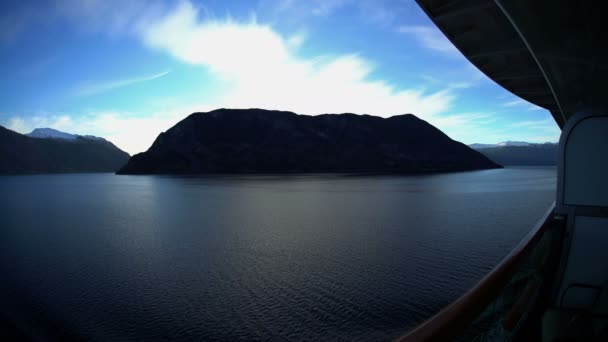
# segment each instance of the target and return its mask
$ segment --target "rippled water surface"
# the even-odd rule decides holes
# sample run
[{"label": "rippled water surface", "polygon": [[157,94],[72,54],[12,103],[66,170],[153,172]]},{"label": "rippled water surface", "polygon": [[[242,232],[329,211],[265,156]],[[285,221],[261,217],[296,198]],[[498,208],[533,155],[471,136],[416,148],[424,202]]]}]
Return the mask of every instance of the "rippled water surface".
[{"label": "rippled water surface", "polygon": [[85,174],[0,177],[0,317],[35,335],[62,338],[67,336],[101,340],[387,340],[397,336],[452,301],[488,272],[531,228],[553,201],[556,178],[555,168],[493,170],[425,176],[339,176],[335,175],[204,177],[120,176],[109,174]]}]

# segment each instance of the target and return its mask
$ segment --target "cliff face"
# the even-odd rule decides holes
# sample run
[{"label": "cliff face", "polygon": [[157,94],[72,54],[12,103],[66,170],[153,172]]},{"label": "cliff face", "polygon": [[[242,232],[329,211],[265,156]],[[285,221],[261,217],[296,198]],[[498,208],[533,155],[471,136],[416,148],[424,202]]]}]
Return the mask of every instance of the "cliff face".
[{"label": "cliff face", "polygon": [[285,112],[254,109],[242,110],[221,109],[210,112],[192,114],[167,131],[159,135],[148,151],[133,156],[118,174],[174,174],[328,172],[422,173],[496,168],[500,166],[463,144],[452,140],[436,128],[411,114],[395,116],[386,119],[367,115],[348,114],[309,116]]},{"label": "cliff face", "polygon": [[104,139],[95,137],[73,135],[71,139],[59,138],[42,138],[23,135],[0,126],[0,174],[60,173],[77,172],[114,172],[127,163],[129,155]]}]

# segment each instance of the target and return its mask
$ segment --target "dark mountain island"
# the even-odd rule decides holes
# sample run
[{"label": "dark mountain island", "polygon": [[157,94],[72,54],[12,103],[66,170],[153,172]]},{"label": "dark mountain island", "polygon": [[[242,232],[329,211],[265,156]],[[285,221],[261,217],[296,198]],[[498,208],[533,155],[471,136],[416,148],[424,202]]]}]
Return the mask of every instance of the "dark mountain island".
[{"label": "dark mountain island", "polygon": [[497,144],[474,144],[469,146],[475,149],[487,157],[495,162],[505,166],[557,166],[558,144],[554,143],[546,143],[540,144],[521,142],[505,142]]},{"label": "dark mountain island", "polygon": [[366,115],[344,114],[330,114],[314,116],[300,115],[290,112],[249,109],[245,110],[220,109],[209,112],[192,114],[167,131],[159,135],[148,151],[134,155],[118,174],[194,174],[217,173],[296,173],[303,172],[376,173],[419,173],[476,170],[502,167],[467,146],[453,140],[436,128],[411,114],[383,118]]},{"label": "dark mountain island", "polygon": [[91,136],[83,136],[66,133],[47,128],[35,130],[27,135],[23,135],[0,126],[0,174],[62,173],[75,172],[114,172],[126,164],[129,158],[128,154],[118,148],[110,142],[102,138]]}]

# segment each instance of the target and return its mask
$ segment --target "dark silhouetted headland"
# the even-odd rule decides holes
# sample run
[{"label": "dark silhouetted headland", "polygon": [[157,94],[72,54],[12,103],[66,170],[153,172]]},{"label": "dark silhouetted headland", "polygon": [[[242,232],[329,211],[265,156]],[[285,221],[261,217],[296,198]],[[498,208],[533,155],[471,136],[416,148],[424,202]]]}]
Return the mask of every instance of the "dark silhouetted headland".
[{"label": "dark silhouetted headland", "polygon": [[114,172],[126,164],[130,156],[105,139],[97,137],[75,135],[50,129],[37,129],[27,135],[23,135],[0,126],[0,174],[49,173],[94,172]]},{"label": "dark silhouetted headland", "polygon": [[467,146],[451,139],[435,127],[411,114],[383,118],[374,116],[349,114],[330,114],[314,116],[300,115],[290,112],[255,109],[220,109],[209,112],[192,114],[167,131],[159,135],[148,151],[134,155],[118,174],[195,174],[218,173],[293,173],[322,172],[359,173],[420,173],[460,171],[496,168],[501,167]]}]

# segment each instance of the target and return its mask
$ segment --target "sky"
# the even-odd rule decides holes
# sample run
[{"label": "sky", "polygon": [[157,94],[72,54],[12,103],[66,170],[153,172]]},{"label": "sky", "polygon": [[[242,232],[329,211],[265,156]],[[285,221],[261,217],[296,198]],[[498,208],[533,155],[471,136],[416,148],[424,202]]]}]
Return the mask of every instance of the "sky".
[{"label": "sky", "polygon": [[488,79],[459,53],[412,0],[211,0],[166,1],[162,0],[61,0],[53,1],[3,0],[0,6],[0,125],[21,133],[27,133],[38,127],[48,127],[75,134],[88,134],[104,137],[131,154],[145,151],[159,134],[194,112],[225,108],[261,108],[293,111],[300,114],[351,113],[389,116],[411,113],[433,124],[453,139],[466,143],[495,143],[508,140],[536,142],[556,142],[560,131],[548,112],[515,96]]}]

